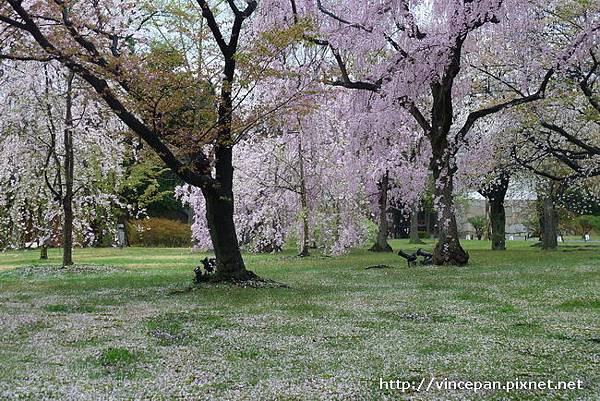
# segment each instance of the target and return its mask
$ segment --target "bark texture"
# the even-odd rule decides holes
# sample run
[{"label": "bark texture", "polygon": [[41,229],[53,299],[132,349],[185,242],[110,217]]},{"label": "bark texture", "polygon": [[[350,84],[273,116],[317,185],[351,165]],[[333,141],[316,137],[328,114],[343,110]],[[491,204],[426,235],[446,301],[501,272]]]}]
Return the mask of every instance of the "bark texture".
[{"label": "bark texture", "polygon": [[467,265],[469,258],[469,254],[460,245],[457,225],[454,208],[454,202],[452,193],[453,189],[453,180],[451,175],[440,175],[440,170],[434,169],[434,177],[437,183],[435,191],[435,195],[437,199],[438,219],[437,223],[438,229],[438,241],[435,246],[433,252],[433,262],[437,265]]},{"label": "bark texture", "polygon": [[435,206],[437,210],[437,220],[438,240],[433,251],[433,263],[437,265],[466,265],[470,257],[460,244],[456,219],[453,194],[453,179],[456,171],[456,167],[453,161],[455,152],[448,142],[448,134],[451,124],[452,117],[451,94],[451,87],[438,86],[434,91],[434,108],[439,108],[447,112],[434,114],[439,118],[433,124],[440,129],[432,131],[431,138],[433,159],[432,164],[434,183]]},{"label": "bark texture", "polygon": [[542,203],[541,219],[540,224],[542,240],[542,249],[547,250],[556,250],[558,245],[557,236],[558,217],[552,196],[547,196]]}]

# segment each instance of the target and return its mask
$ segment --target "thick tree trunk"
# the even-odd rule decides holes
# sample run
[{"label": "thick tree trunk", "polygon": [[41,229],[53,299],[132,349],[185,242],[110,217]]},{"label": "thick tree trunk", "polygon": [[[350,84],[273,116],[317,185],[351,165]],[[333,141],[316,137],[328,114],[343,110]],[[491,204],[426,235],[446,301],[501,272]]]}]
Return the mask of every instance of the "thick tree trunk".
[{"label": "thick tree trunk", "polygon": [[419,211],[418,206],[418,201],[413,207],[410,213],[410,221],[409,244],[423,244],[424,242],[419,238],[418,227],[418,215]]},{"label": "thick tree trunk", "polygon": [[436,188],[435,194],[438,201],[437,209],[438,215],[437,223],[438,227],[438,241],[433,251],[433,260],[435,265],[464,265],[468,263],[469,257],[468,253],[461,247],[459,240],[452,193],[453,189],[452,177],[448,175],[444,177],[436,177],[436,182],[440,183]]},{"label": "thick tree trunk", "polygon": [[457,265],[461,266],[467,264],[469,259],[469,255],[460,245],[456,220],[453,193],[453,177],[455,170],[450,161],[450,153],[447,146],[447,140],[444,136],[433,143],[437,145],[434,149],[433,175],[435,182],[434,194],[436,199],[438,239],[433,251],[433,262],[437,265]]},{"label": "thick tree trunk", "polygon": [[505,250],[506,248],[505,236],[506,236],[505,232],[506,218],[504,204],[504,198],[498,199],[490,200],[490,224],[492,233],[491,237],[492,241],[491,248],[493,250]]},{"label": "thick tree trunk", "polygon": [[378,232],[376,241],[369,250],[373,252],[392,252],[393,250],[387,241],[388,231],[387,208],[387,203],[389,179],[389,175],[387,172],[382,178],[379,184],[380,190],[378,202],[379,210],[379,219]]},{"label": "thick tree trunk", "polygon": [[216,148],[216,178],[221,184],[219,188],[203,189],[206,205],[206,216],[210,235],[216,260],[216,268],[215,281],[243,281],[253,279],[257,277],[253,272],[246,270],[239,246],[234,221],[234,200],[232,188],[233,177],[232,154],[232,148],[227,146],[221,146]]},{"label": "thick tree trunk", "polygon": [[542,249],[547,250],[553,250],[557,249],[557,234],[558,218],[552,197],[548,195],[543,201],[542,206],[541,223]]},{"label": "thick tree trunk", "polygon": [[216,259],[216,278],[219,280],[247,280],[255,277],[254,274],[246,269],[239,247],[233,217],[233,196],[226,199],[219,195],[208,195],[206,198],[206,216]]}]

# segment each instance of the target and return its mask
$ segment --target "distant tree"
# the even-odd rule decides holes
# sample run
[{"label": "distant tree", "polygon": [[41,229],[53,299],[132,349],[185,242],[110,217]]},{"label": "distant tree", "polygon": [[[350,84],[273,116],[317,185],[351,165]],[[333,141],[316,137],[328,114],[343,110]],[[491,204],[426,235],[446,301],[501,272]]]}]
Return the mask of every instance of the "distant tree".
[{"label": "distant tree", "polygon": [[478,240],[481,240],[487,223],[485,216],[479,215],[477,216],[473,216],[469,218],[468,217],[468,222],[472,225],[475,230],[476,234]]},{"label": "distant tree", "polygon": [[581,232],[583,236],[590,234],[593,230],[596,234],[600,235],[600,216],[585,215],[577,217],[576,221],[581,228]]},{"label": "distant tree", "polygon": [[486,198],[489,203],[490,209],[490,222],[492,246],[492,250],[506,250],[505,239],[506,215],[504,205],[505,198],[509,183],[510,176],[507,170],[500,170],[495,172],[493,179],[482,185],[479,191]]},{"label": "distant tree", "polygon": [[558,244],[557,238],[559,231],[559,226],[560,220],[559,211],[557,207],[557,201],[564,189],[564,182],[557,181],[550,179],[540,179],[536,185],[537,199],[537,204],[540,232],[541,248],[544,250],[553,250],[557,248]]}]

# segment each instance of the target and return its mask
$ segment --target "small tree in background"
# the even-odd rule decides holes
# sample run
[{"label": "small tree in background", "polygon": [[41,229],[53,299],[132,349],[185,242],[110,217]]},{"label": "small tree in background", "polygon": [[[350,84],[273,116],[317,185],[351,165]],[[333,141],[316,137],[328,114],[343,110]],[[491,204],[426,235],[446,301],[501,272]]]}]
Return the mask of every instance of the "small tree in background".
[{"label": "small tree in background", "polygon": [[475,216],[468,218],[468,222],[472,225],[475,230],[476,234],[478,240],[481,240],[487,223],[485,216],[479,215],[480,216]]},{"label": "small tree in background", "polygon": [[575,221],[583,238],[586,235],[591,234],[593,230],[597,233],[600,233],[600,216],[586,215],[578,216]]}]

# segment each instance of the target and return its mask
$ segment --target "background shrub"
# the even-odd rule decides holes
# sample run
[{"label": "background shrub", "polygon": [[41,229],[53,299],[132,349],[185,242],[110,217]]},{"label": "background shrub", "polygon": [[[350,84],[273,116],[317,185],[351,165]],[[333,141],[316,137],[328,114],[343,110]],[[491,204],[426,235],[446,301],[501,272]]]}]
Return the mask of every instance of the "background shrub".
[{"label": "background shrub", "polygon": [[189,224],[183,223],[178,221],[162,218],[151,218],[143,220],[134,220],[127,224],[127,233],[130,246],[151,247],[189,247],[192,245],[191,238],[191,228]]}]

